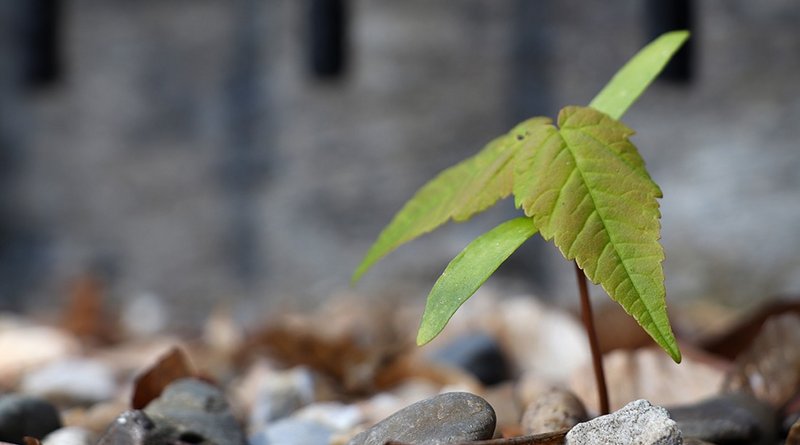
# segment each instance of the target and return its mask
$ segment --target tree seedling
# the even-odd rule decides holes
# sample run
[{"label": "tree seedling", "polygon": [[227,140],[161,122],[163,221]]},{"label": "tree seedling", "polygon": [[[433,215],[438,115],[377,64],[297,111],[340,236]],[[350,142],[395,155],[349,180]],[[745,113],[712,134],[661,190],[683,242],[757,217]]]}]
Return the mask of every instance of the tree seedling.
[{"label": "tree seedling", "polygon": [[553,240],[565,258],[575,262],[581,300],[582,318],[589,337],[602,414],[609,411],[601,358],[593,325],[586,278],[599,285],[678,363],[682,358],[667,315],[662,263],[664,256],[660,241],[660,189],[651,178],[640,155],[630,139],[634,132],[618,120],[655,78],[690,35],[685,31],[674,31],[661,36],[642,49],[624,66],[586,107],[566,106],[559,113],[555,124],[547,117],[534,117],[519,124],[506,134],[494,139],[475,155],[445,170],[426,184],[410,199],[381,233],[353,274],[354,283],[376,262],[401,245],[435,229],[449,221],[464,221],[513,194],[516,207],[525,215],[501,224],[473,241],[449,263],[429,294],[417,338],[419,346],[429,342],[439,334],[456,311],[521,244],[538,232],[546,240]]}]

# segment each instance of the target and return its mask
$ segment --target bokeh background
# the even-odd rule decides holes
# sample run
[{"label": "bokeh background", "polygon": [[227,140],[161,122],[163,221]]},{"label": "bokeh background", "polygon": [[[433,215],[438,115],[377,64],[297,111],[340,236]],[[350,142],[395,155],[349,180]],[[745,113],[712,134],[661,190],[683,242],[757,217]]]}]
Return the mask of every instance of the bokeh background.
[{"label": "bokeh background", "polygon": [[[771,296],[800,296],[800,3],[788,0],[581,1],[473,0],[445,1],[292,0],[189,1],[3,0],[0,4],[0,307],[17,311],[58,307],[76,282],[90,276],[116,305],[158,301],[182,320],[201,317],[223,301],[243,311],[310,306],[346,293],[420,301],[448,261],[475,236],[518,213],[508,201],[467,223],[452,225],[398,250],[376,266],[353,291],[349,275],[390,217],[425,181],[530,115],[555,115],[562,105],[587,103],[626,60],[653,37],[672,28],[690,28],[691,45],[622,120],[638,131],[635,141],[664,194],[662,204],[668,299],[673,306],[705,299],[745,309]],[[506,293],[529,292],[549,301],[576,304],[572,270],[551,245],[532,239],[488,283]]]}]

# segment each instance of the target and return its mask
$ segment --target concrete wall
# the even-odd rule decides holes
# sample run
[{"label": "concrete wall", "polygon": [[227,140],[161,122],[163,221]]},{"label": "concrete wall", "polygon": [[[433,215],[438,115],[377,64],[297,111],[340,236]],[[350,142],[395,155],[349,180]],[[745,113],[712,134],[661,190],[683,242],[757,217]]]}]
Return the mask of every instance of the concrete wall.
[{"label": "concrete wall", "polygon": [[[595,5],[574,1],[532,3],[519,0],[421,1],[351,1],[349,63],[345,76],[335,81],[314,80],[307,68],[307,2],[285,0],[225,2],[204,1],[77,1],[63,2],[62,27],[63,78],[45,91],[25,92],[6,80],[5,137],[20,155],[9,211],[34,239],[22,247],[22,257],[31,258],[23,275],[4,265],[22,283],[12,293],[36,305],[57,298],[69,282],[87,270],[99,270],[120,302],[150,291],[197,315],[225,297],[251,302],[310,305],[348,288],[349,274],[380,230],[413,192],[435,173],[479,149],[487,141],[530,114],[555,114],[561,105],[587,103],[616,69],[646,41],[643,2],[623,1]],[[635,140],[666,197],[662,201],[668,296],[675,303],[698,297],[715,297],[738,305],[777,293],[800,294],[800,126],[800,86],[796,74],[800,65],[800,7],[789,1],[759,2],[708,0],[696,2],[695,75],[690,85],[656,84],[623,120],[639,131]],[[508,202],[469,223],[447,227],[394,253],[367,275],[358,292],[420,299],[446,263],[474,236],[517,213]],[[532,289],[547,299],[574,294],[571,271],[551,246],[533,242],[503,269],[512,289]],[[6,50],[2,67],[14,66]]]}]

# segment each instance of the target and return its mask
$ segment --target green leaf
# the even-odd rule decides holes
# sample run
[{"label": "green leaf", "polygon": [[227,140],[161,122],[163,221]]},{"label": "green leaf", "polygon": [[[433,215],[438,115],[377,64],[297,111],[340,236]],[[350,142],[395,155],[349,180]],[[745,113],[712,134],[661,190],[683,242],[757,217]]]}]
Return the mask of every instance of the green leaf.
[{"label": "green leaf", "polygon": [[592,282],[601,285],[609,295],[622,306],[675,361],[680,361],[680,353],[667,316],[662,263],[664,256],[660,242],[660,213],[657,198],[662,194],[646,172],[643,161],[627,138],[634,133],[621,123],[591,108],[566,107],[558,114],[559,129],[548,123],[531,129],[529,141],[517,152],[514,183],[515,203],[531,217],[545,239],[552,239],[568,260],[574,259]]},{"label": "green leaf", "polygon": [[689,37],[689,31],[674,31],[662,35],[641,50],[622,68],[615,75],[611,80],[592,101],[589,106],[610,116],[615,119],[620,119],[625,112],[650,84],[663,69],[670,59]]},{"label": "green leaf", "polygon": [[529,129],[547,120],[543,118],[534,118],[523,122],[506,134],[493,140],[477,154],[445,170],[426,184],[410,199],[381,233],[353,274],[352,281],[356,281],[376,262],[401,245],[435,229],[450,220],[463,221],[488,208],[501,199],[509,196],[512,190],[514,153],[525,142]]},{"label": "green leaf", "polygon": [[434,285],[428,297],[417,338],[417,344],[422,345],[430,341],[439,334],[456,311],[521,244],[535,234],[537,230],[530,218],[520,217],[503,223],[475,239],[451,261]]}]

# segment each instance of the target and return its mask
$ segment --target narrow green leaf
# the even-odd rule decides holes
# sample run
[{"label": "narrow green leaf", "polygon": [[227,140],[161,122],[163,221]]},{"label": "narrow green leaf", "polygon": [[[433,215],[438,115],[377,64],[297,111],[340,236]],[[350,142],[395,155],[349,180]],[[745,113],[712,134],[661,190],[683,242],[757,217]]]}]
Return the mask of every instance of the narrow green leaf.
[{"label": "narrow green leaf", "polygon": [[430,341],[439,334],[456,311],[521,244],[535,234],[537,230],[530,218],[520,217],[503,223],[475,239],[451,261],[434,285],[428,297],[417,338],[417,344],[422,345]]},{"label": "narrow green leaf", "polygon": [[689,31],[674,31],[662,35],[638,52],[623,68],[619,70],[611,80],[592,101],[589,106],[610,116],[615,119],[620,119],[625,112],[659,74],[673,55],[684,43],[689,37]]},{"label": "narrow green leaf", "polygon": [[660,213],[657,198],[662,194],[646,172],[643,161],[627,138],[634,133],[621,123],[591,108],[566,107],[558,114],[559,129],[551,124],[534,127],[528,142],[517,152],[514,183],[515,202],[531,217],[545,239],[552,239],[568,260],[574,259],[592,281],[601,285],[609,295],[622,306],[675,361],[680,361],[680,353],[667,316],[662,263],[664,256],[660,242]]},{"label": "narrow green leaf", "polygon": [[450,220],[463,221],[488,208],[501,199],[509,196],[512,190],[513,172],[513,154],[525,142],[529,129],[547,121],[543,118],[533,118],[519,124],[508,133],[493,140],[477,154],[445,170],[426,184],[410,199],[381,233],[353,274],[352,281],[356,281],[376,262],[401,245],[435,229]]}]

